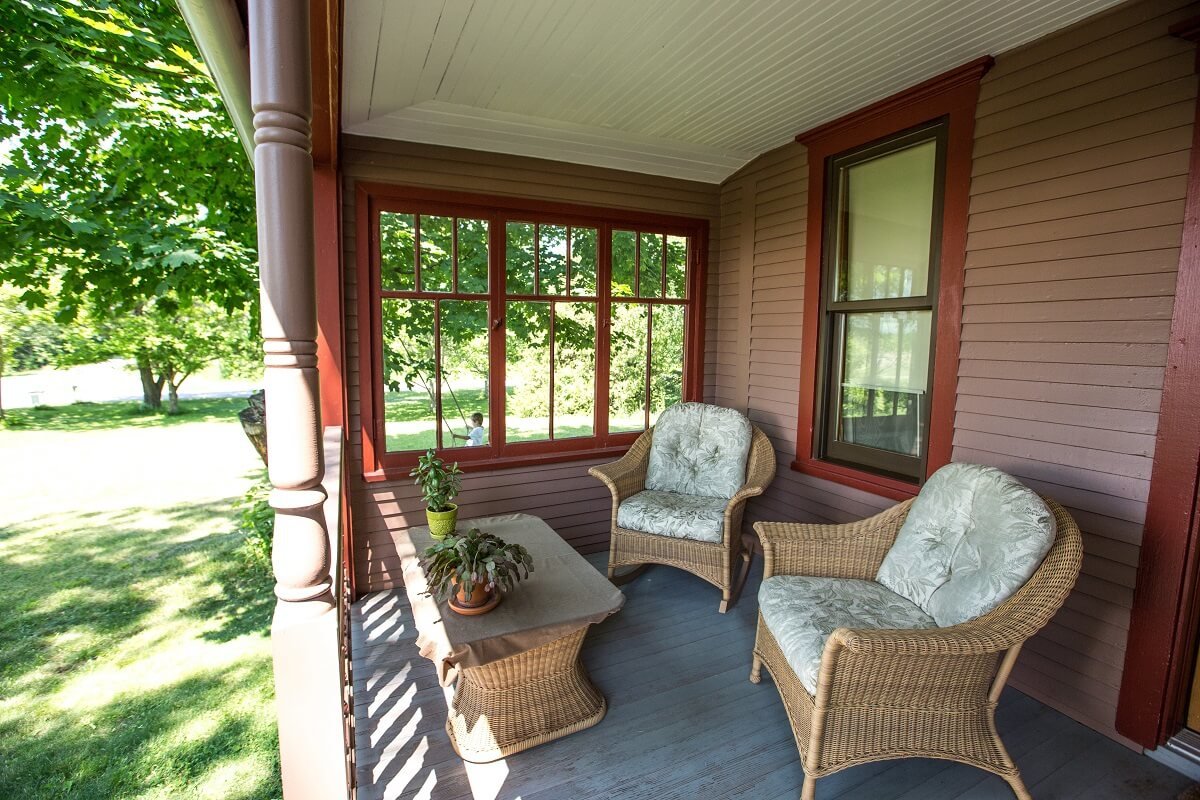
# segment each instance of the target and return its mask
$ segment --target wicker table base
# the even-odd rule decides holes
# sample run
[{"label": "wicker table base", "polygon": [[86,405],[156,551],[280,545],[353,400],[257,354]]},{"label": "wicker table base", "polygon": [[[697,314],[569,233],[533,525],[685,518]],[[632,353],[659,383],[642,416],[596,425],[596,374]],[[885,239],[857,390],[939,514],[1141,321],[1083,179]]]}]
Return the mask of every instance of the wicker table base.
[{"label": "wicker table base", "polygon": [[465,760],[477,763],[493,761],[593,726],[603,719],[607,708],[605,699],[591,682],[578,655],[587,630],[586,626],[562,638],[513,656],[478,667],[463,669],[459,676],[445,728],[457,753]]}]

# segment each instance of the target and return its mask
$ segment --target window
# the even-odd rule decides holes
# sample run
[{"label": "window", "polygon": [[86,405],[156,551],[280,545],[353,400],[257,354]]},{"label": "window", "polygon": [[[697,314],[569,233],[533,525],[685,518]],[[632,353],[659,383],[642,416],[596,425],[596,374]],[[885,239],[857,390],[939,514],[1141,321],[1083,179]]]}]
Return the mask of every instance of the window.
[{"label": "window", "polygon": [[448,202],[440,193],[382,187],[362,190],[359,206],[371,247],[358,268],[370,288],[360,299],[360,318],[372,320],[371,333],[361,345],[365,465],[369,472],[411,464],[418,453],[433,446],[465,464],[555,460],[629,445],[668,405],[700,397],[701,385],[703,253],[706,234],[705,222],[568,206],[525,205],[504,199],[473,196]]},{"label": "window", "polygon": [[836,156],[828,160],[822,275],[821,319],[820,455],[824,458],[913,480],[921,477],[928,439],[929,400],[941,221],[945,126],[939,123]]},{"label": "window", "polygon": [[980,81],[993,62],[982,58],[796,137],[808,152],[808,190],[804,312],[795,470],[897,500],[913,496],[924,478],[951,459],[974,124]]}]

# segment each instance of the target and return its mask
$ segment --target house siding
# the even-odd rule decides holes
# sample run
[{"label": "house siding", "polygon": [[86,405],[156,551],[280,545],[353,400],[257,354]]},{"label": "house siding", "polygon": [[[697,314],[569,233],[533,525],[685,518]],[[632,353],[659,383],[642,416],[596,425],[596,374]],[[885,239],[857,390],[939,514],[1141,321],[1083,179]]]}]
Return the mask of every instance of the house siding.
[{"label": "house siding", "polygon": [[[424,524],[423,504],[410,480],[371,482],[363,481],[362,421],[360,411],[358,295],[354,267],[357,257],[356,183],[367,181],[680,215],[710,220],[709,261],[717,263],[719,191],[712,185],[527,158],[345,135],[342,154],[345,281],[346,372],[348,385],[350,446],[347,460],[351,475],[351,506],[354,520],[356,585],[360,594],[389,588],[401,583],[395,543],[397,533],[413,524]],[[518,512],[539,515],[581,552],[593,552],[607,547],[611,501],[607,490],[587,473],[588,468],[602,461],[590,460],[540,466],[470,472],[465,480],[460,513],[466,517]],[[719,282],[709,277],[706,342],[720,339],[718,314]],[[706,397],[714,395],[719,372],[712,347],[706,348]]]},{"label": "house siding", "polygon": [[1161,1],[1130,5],[1000,58],[983,82],[977,112],[953,459],[994,464],[1069,507],[1084,531],[1085,558],[1081,577],[1063,612],[1026,645],[1013,676],[1014,685],[1112,736],[1153,456],[1178,262],[1195,103],[1194,45],[1166,35],[1169,24],[1197,14],[1197,4]]},{"label": "house siding", "polygon": [[[975,134],[952,459],[996,465],[1067,506],[1084,529],[1085,558],[1077,589],[1050,625],[1027,644],[1012,676],[1012,684],[1121,742],[1114,723],[1149,481],[1175,286],[1196,92],[1193,46],[1167,35],[1168,25],[1199,13],[1198,5],[1158,0],[1124,6],[1000,57],[982,82]],[[721,307],[721,325],[741,332],[741,314],[748,319],[748,374],[723,369],[714,398],[733,405],[743,400],[749,417],[771,437],[779,456],[779,474],[768,493],[751,504],[747,517],[839,522],[870,515],[893,501],[790,470],[796,447],[804,291],[805,249],[808,171],[804,147],[790,143],[751,162],[722,185],[722,277],[727,284],[750,283],[750,296],[736,295],[737,313]]]}]

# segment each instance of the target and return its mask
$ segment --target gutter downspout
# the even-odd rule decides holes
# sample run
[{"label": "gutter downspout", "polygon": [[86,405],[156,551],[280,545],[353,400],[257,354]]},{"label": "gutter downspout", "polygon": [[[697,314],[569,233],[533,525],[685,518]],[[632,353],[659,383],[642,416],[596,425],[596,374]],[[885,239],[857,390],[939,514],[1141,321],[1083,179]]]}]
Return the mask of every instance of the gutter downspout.
[{"label": "gutter downspout", "polygon": [[243,21],[232,0],[176,0],[180,12],[211,74],[249,160],[253,163],[254,138],[253,117],[250,100],[250,79],[248,39]]}]

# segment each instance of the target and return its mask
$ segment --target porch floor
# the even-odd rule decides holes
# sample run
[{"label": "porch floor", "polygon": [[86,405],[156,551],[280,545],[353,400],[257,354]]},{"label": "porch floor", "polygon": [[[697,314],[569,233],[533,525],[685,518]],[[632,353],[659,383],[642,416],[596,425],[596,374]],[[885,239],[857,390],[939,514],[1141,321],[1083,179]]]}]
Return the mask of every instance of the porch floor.
[{"label": "porch floor", "polygon": [[[433,800],[582,800],[589,798],[677,800],[701,798],[761,800],[798,797],[803,773],[779,695],[765,670],[759,686],[748,680],[762,558],[757,558],[741,601],[728,615],[717,614],[718,590],[680,570],[656,566],[625,587],[626,607],[588,633],[583,652],[584,664],[610,704],[607,717],[593,728],[488,765],[464,764],[454,753],[444,731],[447,692],[438,686],[432,664],[418,654],[404,589],[373,593],[356,603],[351,613],[359,800],[426,798]],[[1185,777],[1112,741],[1011,688],[1004,693],[997,717],[1000,730],[1033,795],[1041,800],[1084,798],[1091,800],[1174,800],[1191,783]],[[873,800],[1012,799],[1001,779],[961,764],[911,758],[848,769],[818,782],[817,799],[866,798]],[[588,558],[602,570],[606,553]]]}]

